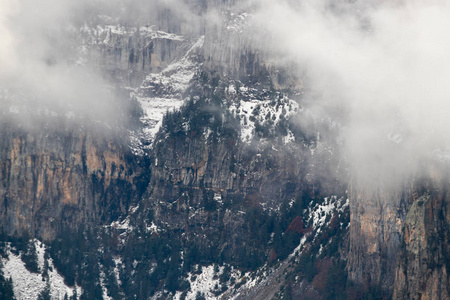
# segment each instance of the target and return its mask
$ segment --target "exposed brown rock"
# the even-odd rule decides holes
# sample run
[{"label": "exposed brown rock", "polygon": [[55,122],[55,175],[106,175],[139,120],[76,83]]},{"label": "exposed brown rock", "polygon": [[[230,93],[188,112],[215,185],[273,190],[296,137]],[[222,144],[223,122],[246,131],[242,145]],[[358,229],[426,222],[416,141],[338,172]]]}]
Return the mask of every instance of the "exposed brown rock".
[{"label": "exposed brown rock", "polygon": [[[1,227],[7,233],[11,234],[26,231],[33,235],[49,240],[61,226],[75,227],[109,219],[114,214],[114,210],[125,211],[127,207],[126,201],[131,200],[136,189],[133,182],[134,178],[133,172],[129,172],[131,161],[126,161],[125,156],[128,150],[125,144],[110,135],[100,135],[88,129],[83,130],[77,135],[70,131],[54,130],[50,133],[30,132],[11,128],[1,131],[2,145],[0,152],[0,201]],[[123,190],[117,191],[115,185],[121,182]],[[122,195],[119,200],[120,193],[126,193],[131,192],[128,196]]]}]

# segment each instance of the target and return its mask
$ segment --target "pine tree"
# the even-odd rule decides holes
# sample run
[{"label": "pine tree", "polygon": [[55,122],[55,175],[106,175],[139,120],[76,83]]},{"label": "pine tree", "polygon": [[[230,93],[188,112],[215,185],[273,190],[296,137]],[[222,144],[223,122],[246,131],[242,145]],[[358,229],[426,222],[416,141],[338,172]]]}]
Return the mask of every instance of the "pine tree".
[{"label": "pine tree", "polygon": [[73,294],[71,298],[71,300],[78,300],[77,291],[76,287],[74,287]]},{"label": "pine tree", "polygon": [[39,273],[38,259],[34,240],[29,240],[27,243],[25,252],[23,253],[21,257],[24,263],[25,263],[25,267],[31,272],[35,273]]},{"label": "pine tree", "polygon": [[49,280],[49,276],[48,272],[49,268],[48,255],[48,253],[47,250],[44,256],[44,264],[42,272],[42,276],[43,280],[47,280],[47,281]]},{"label": "pine tree", "polygon": [[11,278],[4,280],[3,276],[1,276],[0,281],[0,299],[9,300],[16,300],[13,289],[13,283],[12,278]]},{"label": "pine tree", "polygon": [[50,285],[48,280],[45,288],[41,292],[38,296],[37,300],[51,300],[50,289]]}]

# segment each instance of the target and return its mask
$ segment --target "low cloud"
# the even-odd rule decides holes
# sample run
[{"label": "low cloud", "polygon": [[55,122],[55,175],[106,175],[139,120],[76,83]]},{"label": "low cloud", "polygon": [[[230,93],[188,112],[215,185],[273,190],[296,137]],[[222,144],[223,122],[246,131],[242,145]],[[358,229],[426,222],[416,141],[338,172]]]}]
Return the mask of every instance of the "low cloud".
[{"label": "low cloud", "polygon": [[[3,90],[0,94],[0,108],[5,109],[22,104],[33,108],[34,103],[44,104],[62,114],[72,112],[109,121],[113,120],[121,113],[113,92],[101,71],[91,66],[76,64],[80,50],[80,43],[74,30],[83,23],[103,21],[138,26],[157,24],[162,30],[201,34],[206,24],[220,26],[221,10],[232,8],[243,12],[251,9],[253,25],[246,34],[235,34],[240,44],[247,45],[246,38],[264,53],[268,53],[278,60],[294,62],[307,90],[304,100],[314,113],[321,117],[339,120],[344,138],[345,158],[351,165],[351,173],[365,181],[382,180],[394,183],[416,172],[419,164],[430,158],[445,157],[450,140],[447,130],[450,126],[450,85],[446,82],[450,75],[450,40],[447,33],[450,29],[450,5],[442,0],[429,1],[385,2],[361,1],[357,2],[320,0],[316,1],[268,0],[231,1],[226,5],[210,1],[161,0],[157,1],[129,0],[104,1],[2,0],[0,15],[0,86]],[[203,19],[195,16],[204,15]]]},{"label": "low cloud", "polygon": [[[149,25],[156,25],[156,29],[170,32],[187,33],[200,30],[198,20],[192,16],[199,13],[205,8],[200,1],[191,3],[181,0],[157,0],[153,1],[133,0],[1,0],[0,22],[0,108],[3,112],[12,111],[20,123],[29,122],[30,116],[37,117],[36,112],[46,111],[42,115],[46,118],[49,114],[67,116],[75,115],[85,119],[104,122],[110,124],[117,122],[123,114],[123,108],[114,89],[116,84],[106,81],[110,76],[100,69],[100,64],[82,56],[85,50],[79,30],[81,26],[118,25],[134,27]],[[97,49],[90,49],[90,54]]]},{"label": "low cloud", "polygon": [[89,119],[111,123],[119,114],[115,97],[99,70],[76,63],[80,56],[80,44],[74,31],[74,22],[80,15],[76,15],[86,3],[85,1],[57,1],[3,0],[0,16],[0,54],[2,67],[0,73],[0,86],[2,93],[0,105],[3,111],[12,111],[19,122],[30,122],[30,117],[56,115],[74,115]]},{"label": "low cloud", "polygon": [[450,27],[450,6],[444,1],[381,2],[370,6],[368,2],[357,2],[349,4],[344,1],[257,1],[259,7],[255,17],[257,26],[271,38],[270,49],[273,54],[290,59],[298,65],[299,74],[305,74],[304,79],[310,92],[305,100],[318,115],[340,121],[343,126],[346,159],[351,165],[351,173],[359,179],[368,183],[379,181],[395,184],[416,172],[419,164],[430,158],[437,149],[446,149],[450,144],[448,129],[450,125],[450,86],[447,81],[450,77],[450,41],[448,34]]}]

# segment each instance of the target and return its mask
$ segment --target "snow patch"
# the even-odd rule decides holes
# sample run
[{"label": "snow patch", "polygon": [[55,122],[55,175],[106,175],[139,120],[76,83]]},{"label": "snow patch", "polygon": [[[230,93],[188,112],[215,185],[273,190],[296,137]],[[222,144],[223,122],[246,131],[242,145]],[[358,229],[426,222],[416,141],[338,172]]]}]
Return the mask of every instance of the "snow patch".
[{"label": "snow patch", "polygon": [[122,284],[121,280],[120,279],[120,270],[121,270],[123,265],[122,258],[120,257],[113,257],[113,260],[115,264],[114,268],[114,272],[115,276],[118,286],[121,286]]},{"label": "snow patch", "polygon": [[288,259],[290,259],[295,256],[296,256],[301,253],[302,248],[304,245],[307,239],[307,236],[305,235],[303,235],[298,246],[295,248],[291,254],[289,254]]},{"label": "snow patch", "polygon": [[141,138],[151,147],[153,141],[162,124],[162,120],[165,113],[179,109],[184,103],[183,94],[188,87],[192,79],[199,68],[199,64],[196,60],[196,51],[202,47],[204,42],[204,35],[195,42],[181,59],[171,64],[160,73],[153,73],[147,76],[142,85],[132,94],[139,102],[143,110],[143,115],[141,119],[145,126],[143,130]]},{"label": "snow patch", "polygon": [[[38,295],[43,291],[47,284],[44,280],[41,273],[33,273],[27,270],[24,263],[19,256],[11,252],[10,244],[7,247],[7,258],[2,258],[3,267],[3,271],[5,278],[11,277],[13,282],[13,288],[16,299],[37,299]],[[73,293],[74,288],[64,284],[64,278],[57,272],[52,259],[49,257],[48,262],[49,267],[48,271],[50,286],[51,299],[63,299],[65,294],[70,297]],[[44,265],[44,254],[46,248],[44,244],[37,240],[35,240],[36,252],[37,252],[39,268],[42,270]],[[77,285],[77,294],[81,295],[82,290]]]},{"label": "snow patch", "polygon": [[152,220],[152,222],[150,226],[147,225],[146,230],[146,232],[156,233],[162,230],[158,228]]},{"label": "snow patch", "polygon": [[102,291],[102,296],[103,300],[112,300],[112,298],[108,295],[108,291],[106,286],[105,284],[105,280],[106,276],[103,269],[103,267],[99,262],[100,276],[100,284]]},{"label": "snow patch", "polygon": [[163,32],[165,31],[156,30],[154,26],[130,27],[125,26],[121,25],[98,25],[95,27],[90,27],[85,24],[81,28],[80,26],[79,32],[84,35],[85,44],[92,45],[110,45],[113,35],[126,36],[132,36],[139,35],[149,39],[164,39],[178,41],[184,41],[185,37],[171,33]]},{"label": "snow patch", "polygon": [[215,278],[214,266],[210,265],[202,268],[202,273],[197,275],[190,273],[188,275],[188,279],[191,285],[191,289],[188,293],[186,299],[190,300],[196,299],[197,292],[203,293],[206,299],[214,299],[216,298],[211,291],[214,290],[215,284],[219,285],[219,279],[217,275]]},{"label": "snow patch", "polygon": [[[256,91],[244,86],[240,86],[238,96],[240,100],[230,106],[231,113],[240,120],[241,134],[241,140],[244,142],[250,143],[255,133],[256,125],[268,126],[270,130],[274,130],[277,124],[284,120],[288,120],[291,116],[300,111],[298,103],[284,96],[286,95],[278,94],[278,100],[270,99],[260,99],[260,96],[256,96]],[[288,144],[296,140],[292,132],[287,128],[287,134],[283,138],[283,143]]]},{"label": "snow patch", "polygon": [[334,212],[342,213],[349,204],[349,200],[344,198],[337,199],[337,196],[325,197],[323,201],[324,202],[315,204],[313,207],[309,207],[309,211],[308,216],[309,214],[308,224],[312,219],[312,225],[314,229],[315,233],[315,237],[321,232],[321,228],[325,225],[327,218],[332,216]]},{"label": "snow patch", "polygon": [[[237,14],[237,15],[233,13],[228,13],[229,15],[228,25],[226,27],[228,31],[234,34],[244,32],[249,25],[251,25],[251,19],[252,15],[244,12],[244,13]],[[226,13],[228,12],[223,12]]]},{"label": "snow patch", "polygon": [[122,221],[118,220],[111,223],[110,226],[111,227],[116,229],[123,230],[128,232],[133,230],[133,226],[130,224],[130,220],[128,216]]}]

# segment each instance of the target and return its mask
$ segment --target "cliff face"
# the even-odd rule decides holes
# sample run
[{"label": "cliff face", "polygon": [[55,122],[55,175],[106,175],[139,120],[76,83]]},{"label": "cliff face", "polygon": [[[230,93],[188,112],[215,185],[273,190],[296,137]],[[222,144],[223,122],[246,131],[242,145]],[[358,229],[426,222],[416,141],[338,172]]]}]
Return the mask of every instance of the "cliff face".
[{"label": "cliff face", "polygon": [[[0,164],[1,177],[0,189],[2,228],[9,235],[20,235],[26,231],[32,235],[50,241],[62,228],[93,227],[114,220],[120,215],[126,213],[130,204],[135,203],[145,188],[150,173],[142,173],[149,160],[144,156],[135,156],[129,146],[130,130],[139,130],[141,109],[136,102],[133,116],[129,106],[129,90],[138,87],[149,73],[158,73],[180,54],[185,52],[183,45],[190,43],[179,35],[162,31],[156,26],[123,26],[97,20],[97,24],[90,26],[84,24],[73,32],[69,30],[66,37],[80,43],[74,64],[98,68],[117,94],[110,93],[111,101],[104,107],[119,105],[118,114],[97,120],[95,115],[88,121],[82,114],[74,113],[61,102],[61,107],[55,108],[37,96],[18,96],[8,92],[8,87],[2,87],[2,100],[8,109],[2,112]],[[20,105],[24,101],[23,110]]]},{"label": "cliff face", "polygon": [[146,26],[138,27],[115,25],[103,25],[90,28],[85,26],[80,29],[79,34],[84,48],[80,52],[81,61],[96,65],[107,74],[109,80],[121,86],[134,88],[140,85],[147,75],[151,73],[158,73],[168,65],[169,63],[180,55],[180,47],[185,41],[186,37],[172,33],[160,31],[154,26]]},{"label": "cliff face", "polygon": [[405,201],[405,192],[400,188],[386,191],[382,189],[376,189],[373,187],[364,188],[359,186],[352,186],[350,201],[350,244],[347,264],[350,279],[363,284],[367,289],[373,287],[379,287],[386,291],[391,291],[394,278],[394,271],[397,260],[397,256],[402,234],[403,222],[406,213],[406,209],[402,205]]},{"label": "cliff face", "polygon": [[379,190],[369,192],[362,189],[352,189],[350,203],[351,212],[350,243],[347,264],[350,279],[363,285],[366,290],[379,289],[386,296],[393,295],[393,299],[445,299],[449,298],[448,289],[449,278],[447,273],[449,252],[448,243],[448,201],[446,196],[448,188],[448,182],[446,173],[441,166],[437,167],[433,161],[429,166],[425,166],[420,170],[420,174],[429,174],[410,180],[409,185],[402,188]]},{"label": "cliff face", "polygon": [[62,227],[75,228],[81,224],[87,225],[110,220],[126,210],[136,193],[135,177],[139,169],[129,156],[129,149],[110,134],[108,138],[94,130],[80,127],[76,128],[36,130],[25,130],[4,122],[1,130],[2,148],[0,155],[1,184],[0,197],[1,201],[2,229],[8,234],[21,234],[25,231],[49,241]]},{"label": "cliff face", "polygon": [[450,253],[449,242],[449,227],[450,221],[449,212],[449,202],[447,197],[448,183],[448,176],[441,172],[440,176],[432,181],[428,180],[420,184],[420,188],[416,189],[404,223],[402,242],[399,252],[399,257],[395,272],[394,299],[446,299],[450,298],[449,285],[449,257]]},{"label": "cliff face", "polygon": [[[286,259],[273,274],[266,277],[266,286],[280,288],[286,284],[284,295],[319,298],[337,286],[349,298],[361,296],[358,292],[346,290],[347,279],[363,286],[364,292],[375,291],[383,297],[429,299],[449,298],[449,235],[450,209],[446,192],[449,186],[441,173],[435,174],[429,184],[419,185],[412,181],[401,186],[389,187],[358,184],[357,179],[348,186],[345,162],[340,161],[338,136],[341,130],[330,120],[322,120],[302,105],[301,82],[292,71],[264,53],[249,37],[251,30],[251,15],[242,12],[232,13],[226,9],[220,24],[198,30],[202,35],[185,36],[179,24],[165,26],[168,32],[162,32],[158,26],[101,25],[81,28],[79,33],[84,47],[80,54],[85,63],[99,66],[114,85],[132,92],[147,114],[134,116],[139,128],[109,128],[105,125],[93,125],[49,123],[26,129],[5,119],[0,130],[0,228],[9,235],[20,235],[25,232],[53,243],[53,254],[59,256],[59,267],[72,277],[71,284],[82,282],[86,290],[99,291],[98,286],[91,287],[90,269],[71,276],[72,262],[82,267],[86,262],[76,256],[69,261],[71,242],[79,246],[85,239],[81,230],[76,241],[62,242],[61,232],[69,232],[84,226],[101,230],[103,240],[91,237],[98,249],[92,249],[91,268],[102,277],[97,258],[102,253],[102,268],[109,270],[108,285],[117,295],[128,294],[143,298],[163,290],[168,299],[178,291],[187,289],[183,281],[189,272],[192,279],[200,266],[227,263],[246,271],[275,265],[278,259]],[[219,1],[205,1],[198,8],[201,13],[208,5],[220,7]],[[262,292],[250,292],[254,286],[249,284],[245,293],[259,299]],[[140,137],[140,125],[151,132]],[[347,232],[348,202],[350,206],[350,228]],[[221,285],[234,284],[230,279],[221,279]],[[129,144],[130,134],[135,139],[132,150]],[[218,296],[226,289],[214,288]],[[223,6],[231,8],[233,0]]]}]

